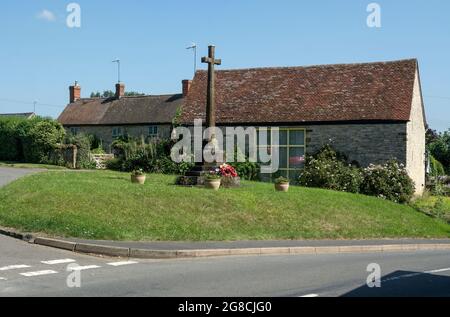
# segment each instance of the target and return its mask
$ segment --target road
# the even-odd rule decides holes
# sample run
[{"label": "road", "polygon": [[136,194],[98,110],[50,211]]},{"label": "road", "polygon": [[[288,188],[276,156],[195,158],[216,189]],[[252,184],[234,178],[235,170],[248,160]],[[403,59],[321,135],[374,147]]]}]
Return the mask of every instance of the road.
[{"label": "road", "polygon": [[[337,254],[285,256],[258,256],[172,260],[139,260],[117,259],[93,257],[29,244],[0,235],[0,296],[182,296],[192,297],[201,296],[286,297],[317,296],[321,297],[336,296],[450,296],[450,253],[446,251],[425,251],[409,253]],[[369,263],[379,263],[382,275],[381,288],[371,289],[364,285],[369,274],[366,270]],[[75,271],[67,271],[68,264],[77,266]],[[80,282],[77,286],[78,278],[74,273],[80,273]],[[79,287],[69,287],[67,282],[69,276],[70,285]]]},{"label": "road", "polygon": [[24,169],[14,168],[0,167],[0,187],[4,186],[11,182],[24,176],[38,172],[43,170],[37,169]]}]

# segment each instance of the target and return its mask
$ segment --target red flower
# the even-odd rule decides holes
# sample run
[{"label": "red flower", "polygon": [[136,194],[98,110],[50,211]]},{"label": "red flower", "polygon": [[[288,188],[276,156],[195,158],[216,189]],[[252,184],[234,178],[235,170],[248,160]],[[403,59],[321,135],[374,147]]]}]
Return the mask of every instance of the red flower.
[{"label": "red flower", "polygon": [[223,164],[222,166],[221,164],[219,171],[220,169],[220,174],[225,177],[238,177],[238,175],[235,169],[231,166],[227,164]]}]

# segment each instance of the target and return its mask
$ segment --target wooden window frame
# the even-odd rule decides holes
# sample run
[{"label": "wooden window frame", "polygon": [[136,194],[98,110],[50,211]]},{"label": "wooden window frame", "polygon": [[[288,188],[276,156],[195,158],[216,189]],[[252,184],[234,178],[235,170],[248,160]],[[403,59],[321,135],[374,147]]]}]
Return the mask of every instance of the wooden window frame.
[{"label": "wooden window frame", "polygon": [[[306,128],[297,128],[283,127],[278,129],[281,131],[286,131],[286,145],[281,145],[275,146],[281,148],[287,148],[287,158],[286,166],[288,167],[283,168],[279,168],[279,172],[280,171],[286,172],[286,176],[290,179],[290,173],[297,172],[303,170],[303,168],[290,168],[290,148],[303,148],[304,155],[306,155],[306,146],[307,148],[306,139],[307,139],[306,134]],[[303,145],[290,145],[290,131],[303,131],[304,140],[303,141]],[[258,138],[258,142],[257,147],[259,152],[259,148],[266,148],[270,147],[271,148],[275,147],[272,144],[268,144],[264,146],[259,145],[259,130],[265,130],[272,135],[271,131],[273,127],[266,128],[257,128]],[[273,182],[274,178],[274,174],[270,174],[270,178]],[[273,141],[271,137],[270,143]]]}]

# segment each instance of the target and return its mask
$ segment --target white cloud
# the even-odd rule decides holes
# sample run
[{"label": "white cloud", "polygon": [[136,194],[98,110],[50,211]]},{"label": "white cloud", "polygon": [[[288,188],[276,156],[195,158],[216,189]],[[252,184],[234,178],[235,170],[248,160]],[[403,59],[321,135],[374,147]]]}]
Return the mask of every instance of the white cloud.
[{"label": "white cloud", "polygon": [[56,17],[54,13],[46,9],[43,10],[37,14],[37,18],[41,20],[46,20],[44,21],[52,22],[56,20]]}]

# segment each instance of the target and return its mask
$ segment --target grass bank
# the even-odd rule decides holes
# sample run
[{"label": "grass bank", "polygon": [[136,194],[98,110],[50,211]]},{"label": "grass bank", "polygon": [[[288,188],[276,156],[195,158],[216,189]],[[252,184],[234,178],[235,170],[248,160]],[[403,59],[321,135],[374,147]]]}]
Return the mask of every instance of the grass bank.
[{"label": "grass bank", "polygon": [[450,237],[450,226],[444,222],[427,216],[411,207],[371,197],[309,188],[293,187],[288,194],[275,192],[271,184],[252,182],[243,182],[243,187],[236,189],[221,189],[218,193],[200,188],[186,188],[173,185],[174,176],[149,175],[144,186],[130,184],[129,174],[106,171],[87,173],[50,171],[26,177],[0,189],[0,225],[31,232],[42,232],[50,235],[98,239],[133,240],[163,240],[168,241],[298,239],[348,239],[417,237],[426,238],[439,238]]}]

